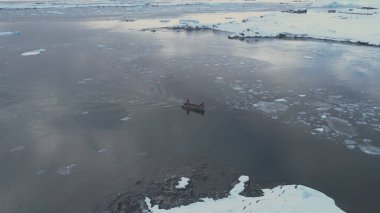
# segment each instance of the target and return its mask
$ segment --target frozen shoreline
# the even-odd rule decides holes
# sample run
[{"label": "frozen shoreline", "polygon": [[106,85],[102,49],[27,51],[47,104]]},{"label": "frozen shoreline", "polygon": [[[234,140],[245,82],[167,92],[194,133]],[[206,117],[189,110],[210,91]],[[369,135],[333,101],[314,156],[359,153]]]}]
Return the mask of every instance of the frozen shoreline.
[{"label": "frozen shoreline", "polygon": [[157,213],[158,212],[176,212],[180,213],[187,212],[242,212],[244,211],[249,212],[285,212],[283,211],[292,212],[343,212],[340,208],[336,206],[334,200],[328,197],[324,194],[316,190],[300,185],[290,185],[278,186],[272,189],[263,189],[263,196],[257,197],[247,197],[240,195],[245,189],[245,184],[249,181],[249,177],[244,175],[239,177],[239,182],[231,189],[228,197],[217,200],[210,198],[203,198],[199,201],[186,206],[175,207],[170,209],[160,209],[158,205],[152,205],[149,197],[145,197],[145,202],[148,207],[149,212]]}]

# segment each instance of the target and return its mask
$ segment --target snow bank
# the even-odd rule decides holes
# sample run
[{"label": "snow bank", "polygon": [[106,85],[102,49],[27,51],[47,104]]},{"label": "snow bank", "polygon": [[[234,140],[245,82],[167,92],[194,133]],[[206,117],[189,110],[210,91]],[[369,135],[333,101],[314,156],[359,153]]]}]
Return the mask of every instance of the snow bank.
[{"label": "snow bank", "polygon": [[[356,43],[380,46],[380,28],[377,26],[380,22],[380,1],[352,1],[348,0],[338,1],[315,1],[302,1],[310,3],[302,5],[308,9],[306,14],[298,14],[264,10],[262,10],[267,12],[259,16],[249,15],[242,17],[235,14],[236,17],[226,20],[221,19],[217,20],[213,20],[213,22],[201,20],[195,15],[193,16],[197,21],[180,21],[178,25],[172,27],[176,29],[180,28],[187,29],[208,29],[219,30],[233,33],[230,38],[250,38],[270,37],[309,38],[342,42]],[[332,6],[335,10],[335,13],[327,13]],[[369,9],[371,8],[379,8],[379,9]]]},{"label": "snow bank", "polygon": [[[236,33],[230,37],[232,38],[259,37],[299,37],[348,42],[358,42],[367,43],[373,45],[380,45],[380,28],[376,27],[380,20],[380,15],[377,13],[369,13],[360,9],[346,10],[342,9],[336,13],[329,13],[325,10],[309,10],[307,14],[294,14],[279,12],[275,12],[259,17],[253,17],[249,18],[244,22],[237,22],[219,25],[218,29],[221,30]],[[371,15],[363,15],[365,14],[373,14]]]},{"label": "snow bank", "polygon": [[180,181],[178,181],[178,185],[175,186],[176,189],[185,189],[188,184],[189,184],[190,178],[182,177]]},{"label": "snow bank", "polygon": [[362,6],[371,7],[375,7],[380,5],[380,2],[377,0],[313,0],[311,6],[316,7],[328,7],[332,8],[341,7],[364,7]]},{"label": "snow bank", "polygon": [[249,176],[241,176],[239,179],[239,183],[230,191],[230,195],[226,198],[215,200],[208,198],[203,198],[201,202],[193,203],[187,206],[182,206],[166,210],[164,209],[159,209],[159,205],[151,206],[151,200],[147,197],[144,199],[150,211],[154,213],[167,212],[173,213],[178,212],[178,213],[191,212],[216,212],[221,213],[226,212],[230,213],[239,212],[253,212],[257,213],[264,212],[331,212],[344,212],[337,207],[332,199],[320,192],[302,185],[289,185],[279,186],[272,189],[263,189],[264,195],[261,197],[246,197],[238,194],[244,191],[244,185],[249,180]]}]

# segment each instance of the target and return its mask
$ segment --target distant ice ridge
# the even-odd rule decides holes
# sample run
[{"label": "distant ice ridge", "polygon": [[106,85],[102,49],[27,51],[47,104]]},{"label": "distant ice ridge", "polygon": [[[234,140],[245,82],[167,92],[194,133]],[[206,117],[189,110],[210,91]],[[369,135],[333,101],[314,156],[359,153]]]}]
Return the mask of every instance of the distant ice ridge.
[{"label": "distant ice ridge", "polygon": [[[308,9],[307,14],[299,14],[287,13],[279,11],[268,11],[262,15],[242,17],[228,17],[232,21],[220,20],[216,20],[211,23],[208,21],[201,21],[196,19],[185,21],[179,21],[179,24],[171,27],[175,29],[181,28],[186,29],[210,29],[223,31],[233,33],[228,38],[299,38],[325,40],[340,42],[355,43],[369,45],[380,46],[380,27],[376,27],[380,21],[380,1],[352,1],[348,0],[336,1],[316,1],[302,1],[304,2],[310,2],[302,5]],[[330,8],[336,9],[335,13],[327,13]],[[304,58],[313,59],[309,55]],[[300,6],[290,2],[293,5]]]},{"label": "distant ice ridge", "polygon": [[150,198],[146,197],[145,200],[149,210],[154,213],[168,212],[171,213],[214,212],[222,213],[249,212],[261,213],[262,212],[295,212],[293,213],[302,212],[319,212],[323,213],[327,212],[331,213],[340,212],[344,212],[336,206],[334,200],[328,197],[324,194],[316,190],[300,185],[290,185],[278,186],[272,189],[263,189],[264,195],[261,197],[246,197],[239,194],[245,190],[245,183],[249,181],[249,176],[241,176],[239,179],[239,183],[234,186],[228,197],[218,200],[214,200],[210,198],[203,198],[201,202],[193,203],[187,206],[181,206],[166,210],[167,209],[159,209],[159,205],[152,206]]}]

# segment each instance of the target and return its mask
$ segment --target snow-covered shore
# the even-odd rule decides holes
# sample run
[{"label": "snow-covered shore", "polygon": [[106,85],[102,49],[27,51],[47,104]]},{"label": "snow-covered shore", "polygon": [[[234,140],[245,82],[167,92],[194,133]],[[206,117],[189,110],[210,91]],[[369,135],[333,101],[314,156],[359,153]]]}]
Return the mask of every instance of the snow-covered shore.
[{"label": "snow-covered shore", "polygon": [[146,197],[145,201],[148,207],[148,210],[154,213],[165,212],[176,212],[180,213],[189,212],[231,212],[301,212],[343,212],[340,208],[336,206],[334,200],[322,193],[318,191],[302,185],[290,185],[278,186],[272,189],[263,189],[264,195],[260,197],[246,197],[239,194],[245,190],[245,183],[249,181],[249,176],[241,176],[239,179],[239,183],[235,185],[233,189],[231,189],[229,196],[225,198],[217,200],[214,200],[210,198],[203,198],[201,202],[192,203],[191,205],[177,207],[170,209],[160,209],[158,205],[152,206],[150,198]]},{"label": "snow-covered shore", "polygon": [[373,6],[364,6],[373,4],[339,4],[332,3],[328,4],[316,4],[322,7],[317,7],[313,4],[307,9],[307,13],[298,14],[281,11],[272,11],[260,16],[247,17],[242,19],[233,19],[227,22],[205,23],[196,19],[185,23],[183,22],[171,27],[177,29],[181,28],[188,29],[210,29],[223,31],[232,33],[228,38],[305,38],[323,40],[328,40],[340,42],[354,43],[377,46],[380,46],[380,28],[376,27],[380,20],[380,15],[377,9],[372,9]]}]

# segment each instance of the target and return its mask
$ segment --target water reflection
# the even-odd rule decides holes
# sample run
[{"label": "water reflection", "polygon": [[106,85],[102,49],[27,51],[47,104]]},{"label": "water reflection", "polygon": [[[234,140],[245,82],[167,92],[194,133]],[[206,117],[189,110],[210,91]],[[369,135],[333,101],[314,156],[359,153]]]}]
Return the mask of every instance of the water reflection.
[{"label": "water reflection", "polygon": [[187,115],[191,114],[190,113],[190,112],[202,115],[203,117],[205,114],[205,110],[203,109],[190,109],[186,107],[182,106],[181,108],[185,111],[186,111]]}]

